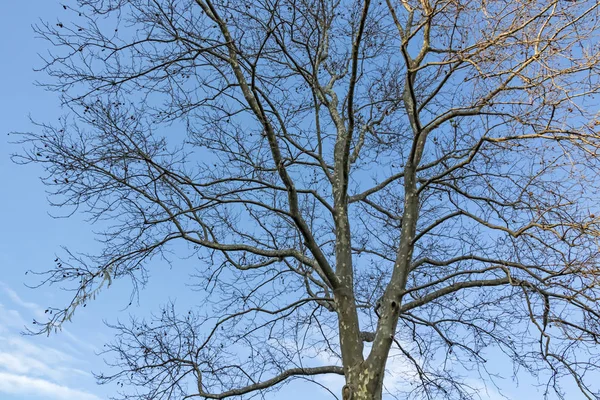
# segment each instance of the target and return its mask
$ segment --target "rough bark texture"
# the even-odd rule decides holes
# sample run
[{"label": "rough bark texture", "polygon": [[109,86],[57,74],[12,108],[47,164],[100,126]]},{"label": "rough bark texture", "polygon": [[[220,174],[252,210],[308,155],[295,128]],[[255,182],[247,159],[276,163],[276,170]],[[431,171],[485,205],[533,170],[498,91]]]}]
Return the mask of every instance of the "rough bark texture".
[{"label": "rough bark texture", "polygon": [[167,399],[249,397],[293,379],[312,380],[323,374],[345,375],[344,400],[381,400],[386,366],[398,361],[402,368],[391,387],[400,397],[458,399],[478,397],[465,376],[473,371],[493,381],[486,367],[488,349],[498,350],[520,370],[548,372],[548,397],[568,376],[586,398],[598,398],[598,388],[585,379],[600,366],[600,252],[600,215],[595,199],[600,198],[600,123],[595,100],[600,93],[600,3],[592,1],[341,0],[83,0],[61,8],[69,17],[37,27],[37,32],[58,47],[44,68],[51,76],[47,87],[60,93],[72,116],[21,137],[27,148],[16,160],[44,164],[55,206],[86,211],[92,220],[111,222],[104,235],[105,250],[90,258],[68,252],[44,277],[44,283],[72,283],[75,295],[67,306],[48,309],[49,320],[38,324],[42,333],[58,328],[113,281],[127,276],[137,285],[144,283],[152,261],[172,251],[199,262],[194,272],[202,297],[197,307],[182,316],[170,304],[153,320],[117,325],[117,340],[108,348],[117,355],[117,373],[99,378],[103,382],[118,381],[145,388],[132,397],[140,399]]}]

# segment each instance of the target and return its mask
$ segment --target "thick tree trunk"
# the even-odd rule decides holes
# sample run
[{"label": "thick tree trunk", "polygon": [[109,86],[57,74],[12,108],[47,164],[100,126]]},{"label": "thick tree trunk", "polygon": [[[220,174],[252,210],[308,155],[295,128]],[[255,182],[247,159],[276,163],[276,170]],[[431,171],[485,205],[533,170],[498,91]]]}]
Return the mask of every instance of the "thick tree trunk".
[{"label": "thick tree trunk", "polygon": [[347,382],[342,391],[342,400],[382,400],[382,393],[384,368],[382,368],[370,365],[365,365],[356,372],[348,374],[347,378]]}]

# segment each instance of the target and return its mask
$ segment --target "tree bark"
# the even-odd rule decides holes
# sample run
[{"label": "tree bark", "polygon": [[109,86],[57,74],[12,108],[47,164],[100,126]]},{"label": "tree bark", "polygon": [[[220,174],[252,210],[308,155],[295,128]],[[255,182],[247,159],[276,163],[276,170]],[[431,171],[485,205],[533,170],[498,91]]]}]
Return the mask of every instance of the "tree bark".
[{"label": "tree bark", "polygon": [[383,380],[385,368],[381,365],[376,365],[365,361],[357,370],[347,374],[347,382],[342,391],[342,400],[381,400],[382,396]]}]

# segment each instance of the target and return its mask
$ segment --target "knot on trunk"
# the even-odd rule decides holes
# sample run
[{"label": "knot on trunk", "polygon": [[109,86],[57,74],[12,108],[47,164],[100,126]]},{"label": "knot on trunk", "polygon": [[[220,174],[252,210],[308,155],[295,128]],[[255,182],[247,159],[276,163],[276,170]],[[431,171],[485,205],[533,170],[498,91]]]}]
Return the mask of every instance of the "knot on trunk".
[{"label": "knot on trunk", "polygon": [[342,400],[352,400],[353,394],[353,390],[351,385],[347,384],[342,388]]},{"label": "knot on trunk", "polygon": [[362,341],[367,342],[373,342],[375,338],[375,333],[373,332],[361,331],[360,333],[360,337]]}]

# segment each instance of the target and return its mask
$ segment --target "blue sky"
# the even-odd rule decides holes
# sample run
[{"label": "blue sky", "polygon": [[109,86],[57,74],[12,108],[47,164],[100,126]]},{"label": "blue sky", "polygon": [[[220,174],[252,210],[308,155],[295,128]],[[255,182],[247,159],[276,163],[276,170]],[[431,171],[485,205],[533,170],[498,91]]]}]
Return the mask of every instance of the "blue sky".
[{"label": "blue sky", "polygon": [[[185,302],[191,301],[192,295],[185,284],[186,271],[175,264],[172,268],[152,269],[150,283],[140,296],[140,304],[125,310],[129,300],[130,288],[126,282],[118,283],[85,309],[78,310],[73,323],[67,325],[62,333],[48,337],[23,336],[18,333],[35,318],[43,318],[45,306],[59,305],[67,296],[56,287],[45,287],[35,290],[28,289],[24,284],[35,285],[36,279],[24,273],[29,269],[41,271],[50,266],[63,245],[81,251],[93,251],[97,248],[91,226],[79,215],[66,219],[53,219],[39,177],[43,171],[37,166],[16,166],[9,159],[10,153],[18,151],[18,147],[9,144],[11,131],[25,131],[34,129],[28,116],[40,121],[55,121],[61,113],[56,96],[32,84],[37,79],[45,79],[42,74],[33,72],[33,67],[41,65],[37,54],[45,51],[46,43],[35,39],[31,26],[40,18],[53,21],[62,9],[61,3],[52,0],[4,1],[0,27],[0,54],[4,55],[0,68],[1,93],[0,98],[1,135],[0,146],[0,322],[0,400],[93,400],[106,399],[114,387],[97,387],[90,371],[99,371],[103,365],[102,357],[97,354],[114,333],[103,324],[103,320],[114,322],[117,318],[125,319],[129,313],[147,314],[169,299]],[[295,384],[268,398],[305,398],[309,392],[314,400],[331,398],[321,389],[310,389],[304,384]],[[517,398],[541,398],[540,394],[523,383]],[[337,377],[322,381],[335,391],[342,383]],[[391,375],[402,372],[401,364],[390,362]],[[488,395],[482,394],[483,399],[496,400],[501,398],[491,389]],[[506,393],[511,393],[513,384],[507,379]],[[176,298],[172,297],[174,293],[190,293]]]},{"label": "blue sky", "polygon": [[[41,19],[54,21],[63,10],[60,2],[47,0],[5,2],[0,20],[0,51],[4,58],[0,66],[0,115],[1,119],[0,164],[0,271],[0,400],[96,400],[108,398],[114,387],[97,386],[91,372],[99,372],[105,366],[102,357],[97,355],[114,334],[102,321],[114,322],[119,318],[126,321],[128,314],[147,315],[169,300],[185,303],[185,296],[173,296],[174,293],[189,293],[188,302],[194,294],[185,285],[187,273],[181,268],[164,268],[151,271],[150,283],[140,295],[139,302],[126,310],[132,287],[126,282],[118,282],[96,301],[77,311],[73,323],[69,323],[60,334],[48,336],[23,336],[19,333],[36,318],[43,319],[46,306],[63,304],[69,294],[60,291],[58,287],[44,287],[34,290],[25,286],[36,284],[37,278],[24,274],[29,269],[39,271],[49,268],[64,246],[83,252],[92,252],[100,247],[94,242],[93,228],[79,214],[67,219],[54,219],[49,214],[57,212],[48,206],[44,187],[39,179],[42,169],[35,165],[18,166],[9,161],[10,154],[18,151],[19,147],[11,144],[9,132],[34,130],[30,117],[38,121],[56,121],[62,112],[56,96],[34,85],[34,81],[44,79],[44,75],[33,70],[41,64],[38,54],[43,54],[47,48],[45,42],[35,38],[31,25]],[[287,398],[294,398],[294,393],[301,393],[294,384],[279,393]]]},{"label": "blue sky", "polygon": [[33,85],[33,81],[41,77],[33,72],[33,67],[39,64],[37,53],[42,52],[45,44],[35,39],[31,26],[40,17],[52,19],[59,9],[60,3],[39,0],[26,2],[5,2],[0,27],[2,38],[0,48],[3,59],[0,69],[2,92],[0,99],[0,110],[2,138],[0,142],[0,178],[3,183],[0,205],[0,293],[0,400],[67,400],[71,399],[94,400],[106,398],[108,388],[98,388],[90,372],[101,366],[101,358],[95,356],[111,333],[103,326],[102,318],[108,316],[116,304],[105,304],[102,309],[93,307],[85,313],[80,313],[77,324],[70,324],[62,334],[48,337],[31,337],[18,334],[35,318],[43,318],[45,306],[58,303],[64,294],[53,288],[29,289],[24,285],[36,282],[25,274],[26,269],[41,270],[50,265],[62,243],[84,249],[93,249],[92,231],[77,218],[57,220],[50,218],[43,186],[38,178],[42,170],[36,167],[18,167],[9,161],[9,154],[17,149],[9,143],[11,137],[6,133],[33,129],[28,114],[40,120],[54,120],[61,113],[55,96]]}]

